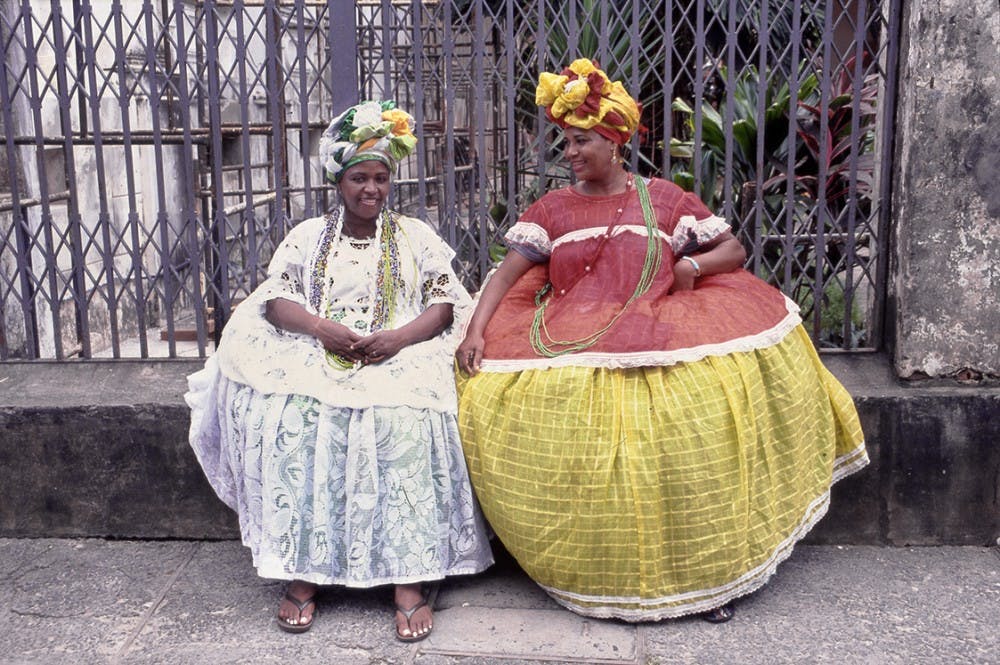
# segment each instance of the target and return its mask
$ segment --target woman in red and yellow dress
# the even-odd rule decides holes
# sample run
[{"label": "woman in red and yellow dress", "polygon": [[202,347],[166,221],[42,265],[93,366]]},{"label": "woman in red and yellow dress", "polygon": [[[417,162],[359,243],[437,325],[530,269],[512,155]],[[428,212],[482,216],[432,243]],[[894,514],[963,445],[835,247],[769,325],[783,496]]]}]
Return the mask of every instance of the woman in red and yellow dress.
[{"label": "woman in red and yellow dress", "polygon": [[724,220],[713,215],[695,196],[666,181],[635,176],[623,168],[620,149],[639,125],[639,105],[591,61],[580,59],[559,74],[542,73],[535,100],[565,132],[565,153],[577,183],[548,193],[527,209],[507,234],[508,256],[485,284],[456,355],[459,365],[459,425],[471,478],[485,514],[501,541],[527,573],[559,603],[580,614],[644,622],[696,613],[715,623],[733,617],[732,600],[760,588],[828,508],[831,483],[863,467],[868,460],[853,400],[821,362],[801,323],[797,306],[783,294],[741,268],[746,254]]}]

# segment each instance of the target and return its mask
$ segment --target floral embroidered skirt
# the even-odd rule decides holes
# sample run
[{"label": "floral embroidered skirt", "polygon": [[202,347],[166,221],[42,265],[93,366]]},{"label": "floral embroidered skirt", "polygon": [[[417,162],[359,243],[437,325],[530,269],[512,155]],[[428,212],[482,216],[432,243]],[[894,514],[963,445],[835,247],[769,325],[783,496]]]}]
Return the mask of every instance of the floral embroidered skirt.
[{"label": "floral embroidered skirt", "polygon": [[459,377],[459,422],[470,473],[486,517],[502,542],[530,576],[561,604],[580,614],[636,621],[655,620],[708,610],[763,586],[792,548],[827,511],[831,483],[863,467],[868,460],[852,398],[823,365],[801,325],[774,346],[669,366],[628,369],[569,367],[513,372],[482,372],[473,378]]},{"label": "floral embroidered skirt", "polygon": [[493,561],[482,517],[470,486],[454,414],[408,407],[337,408],[300,395],[263,394],[206,370],[192,377],[188,400],[192,407],[192,444],[215,491],[238,513],[242,540],[251,550],[255,567],[261,577],[361,587],[415,582],[484,571]]}]

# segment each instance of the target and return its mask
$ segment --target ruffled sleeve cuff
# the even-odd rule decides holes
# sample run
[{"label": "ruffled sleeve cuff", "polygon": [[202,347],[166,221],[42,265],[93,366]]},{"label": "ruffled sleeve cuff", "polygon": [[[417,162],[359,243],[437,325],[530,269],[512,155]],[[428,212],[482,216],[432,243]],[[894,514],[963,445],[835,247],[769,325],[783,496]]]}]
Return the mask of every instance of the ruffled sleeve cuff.
[{"label": "ruffled sleeve cuff", "polygon": [[510,228],[505,235],[505,243],[511,248],[535,262],[541,262],[547,260],[552,250],[552,243],[545,229],[537,224],[530,222],[519,221]]},{"label": "ruffled sleeve cuff", "polygon": [[420,249],[421,295],[424,308],[441,303],[459,305],[469,301],[470,297],[451,266],[455,255],[454,250],[435,234],[428,232]]},{"label": "ruffled sleeve cuff", "polygon": [[468,299],[468,295],[453,272],[449,271],[427,276],[422,285],[423,304],[425,308],[435,304],[445,303],[450,304],[459,304]]},{"label": "ruffled sleeve cuff", "polygon": [[315,244],[309,234],[316,229],[309,227],[318,225],[317,220],[307,220],[291,230],[276,250],[268,266],[268,276],[240,307],[254,305],[262,316],[267,302],[277,298],[285,299],[302,305],[311,311],[306,293],[308,287],[306,269],[309,253]]},{"label": "ruffled sleeve cuff", "polygon": [[686,215],[681,217],[670,238],[672,250],[676,256],[686,255],[697,251],[703,246],[709,243],[724,233],[731,230],[729,224],[724,218],[713,215],[697,221],[693,215]]}]

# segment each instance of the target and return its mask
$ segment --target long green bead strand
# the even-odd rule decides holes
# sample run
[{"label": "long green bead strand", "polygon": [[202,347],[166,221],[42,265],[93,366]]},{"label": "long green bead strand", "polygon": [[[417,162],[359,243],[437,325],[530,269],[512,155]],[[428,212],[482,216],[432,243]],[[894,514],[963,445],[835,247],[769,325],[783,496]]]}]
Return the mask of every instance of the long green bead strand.
[{"label": "long green bead strand", "polygon": [[641,273],[633,293],[620,310],[607,324],[595,332],[575,340],[554,340],[548,332],[543,315],[551,298],[542,299],[551,288],[551,284],[546,284],[536,295],[536,308],[529,336],[532,347],[539,355],[552,358],[584,350],[596,344],[611,328],[633,302],[649,290],[662,263],[663,250],[647,187],[641,178],[636,178],[636,189],[642,210],[647,233],[647,249]]}]

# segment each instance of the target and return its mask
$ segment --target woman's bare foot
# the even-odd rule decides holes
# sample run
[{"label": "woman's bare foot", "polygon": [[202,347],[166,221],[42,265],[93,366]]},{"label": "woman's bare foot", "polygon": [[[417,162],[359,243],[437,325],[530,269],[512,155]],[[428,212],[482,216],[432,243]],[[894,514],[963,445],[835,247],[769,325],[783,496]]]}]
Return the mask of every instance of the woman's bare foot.
[{"label": "woman's bare foot", "polygon": [[315,599],[317,585],[299,580],[294,580],[287,585],[284,598],[280,602],[278,613],[278,624],[281,629],[290,632],[304,632],[310,628],[313,620],[316,608]]},{"label": "woman's bare foot", "polygon": [[407,584],[395,586],[394,600],[396,607],[396,627],[397,639],[407,642],[422,640],[429,635],[433,627],[433,617],[431,609],[422,592],[420,584]]}]

